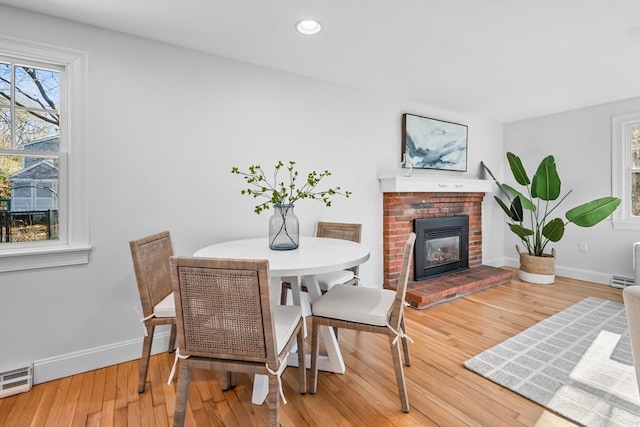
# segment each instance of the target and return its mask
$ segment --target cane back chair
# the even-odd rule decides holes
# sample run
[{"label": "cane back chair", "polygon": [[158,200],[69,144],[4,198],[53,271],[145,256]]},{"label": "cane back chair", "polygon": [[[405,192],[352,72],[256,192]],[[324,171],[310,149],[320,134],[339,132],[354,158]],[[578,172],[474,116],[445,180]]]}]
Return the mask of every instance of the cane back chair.
[{"label": "cane back chair", "polygon": [[187,407],[187,398],[192,367],[221,371],[226,377],[224,381],[234,386],[234,373],[259,374],[268,375],[269,391],[266,401],[269,413],[269,425],[279,426],[279,404],[282,388],[280,377],[286,365],[285,359],[293,347],[297,343],[300,393],[306,393],[306,377],[304,357],[304,330],[300,307],[273,305],[271,301],[268,260],[172,257],[171,262],[171,273],[176,305],[178,348],[176,359],[179,363],[174,420],[174,427],[183,425]]},{"label": "cane back chair", "polygon": [[400,349],[402,344],[404,356],[404,365],[410,366],[410,359],[404,317],[405,297],[409,274],[409,267],[415,241],[415,234],[411,233],[404,247],[401,274],[395,291],[387,289],[360,286],[336,285],[314,302],[312,309],[313,314],[310,393],[315,393],[317,389],[319,345],[319,327],[324,325],[336,328],[344,328],[387,335],[391,350],[397,385],[403,412],[409,412],[409,402]]},{"label": "cane back chair", "polygon": [[[361,242],[362,225],[355,223],[346,223],[326,222],[318,221],[316,229],[316,237],[322,237],[347,240],[359,243]],[[342,270],[320,274],[316,276],[322,293],[326,293],[331,288],[337,284],[346,284],[357,285],[359,280],[358,275],[359,267],[357,266],[346,270]],[[282,282],[281,289],[281,305],[286,304],[288,292],[291,288],[290,282]],[[304,281],[301,286],[301,291],[307,291]]]},{"label": "cane back chair", "polygon": [[165,231],[129,242],[142,310],[142,321],[145,331],[141,359],[139,365],[138,393],[144,392],[148,373],[149,362],[155,326],[160,325],[171,325],[171,330],[169,342],[169,352],[174,351],[176,335],[175,311],[169,263],[169,258],[174,255],[169,231]]}]

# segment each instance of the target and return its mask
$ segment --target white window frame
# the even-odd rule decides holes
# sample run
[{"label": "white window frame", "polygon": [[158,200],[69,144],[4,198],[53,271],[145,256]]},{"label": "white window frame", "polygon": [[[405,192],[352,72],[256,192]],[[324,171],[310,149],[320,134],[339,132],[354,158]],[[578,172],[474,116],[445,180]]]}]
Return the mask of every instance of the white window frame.
[{"label": "white window frame", "polygon": [[622,202],[618,209],[613,213],[613,225],[614,229],[627,230],[640,230],[640,217],[632,215],[631,208],[631,168],[632,164],[631,157],[631,130],[633,126],[640,124],[640,112],[633,113],[622,115],[612,117],[612,192],[613,196],[620,198]]},{"label": "white window frame", "polygon": [[59,187],[61,194],[66,194],[66,198],[60,200],[60,240],[5,243],[0,244],[0,272],[83,264],[88,264],[91,247],[89,241],[89,215],[85,168],[87,163],[85,145],[86,137],[85,132],[87,97],[87,56],[84,52],[1,36],[0,41],[0,54],[27,61],[34,61],[63,67],[66,77],[60,96],[66,100],[60,113],[67,117],[66,125],[61,126]]}]

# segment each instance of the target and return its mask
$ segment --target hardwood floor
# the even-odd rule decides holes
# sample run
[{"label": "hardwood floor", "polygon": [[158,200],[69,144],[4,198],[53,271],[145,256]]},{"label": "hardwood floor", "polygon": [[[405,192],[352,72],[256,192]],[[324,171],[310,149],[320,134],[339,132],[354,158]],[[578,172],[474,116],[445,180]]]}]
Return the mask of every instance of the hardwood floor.
[{"label": "hardwood floor", "polygon": [[[621,291],[607,286],[558,277],[554,285],[533,285],[514,280],[509,284],[490,289],[420,311],[407,308],[407,331],[416,343],[411,344],[412,366],[405,369],[411,407],[409,414],[401,413],[387,337],[344,330],[340,331],[340,344],[348,371],[343,375],[320,372],[317,395],[299,395],[296,368],[288,368],[283,376],[284,392],[289,404],[281,405],[281,425],[286,426],[539,426],[574,425],[546,411],[542,407],[464,368],[463,361],[533,325],[543,319],[589,296],[622,302]],[[137,360],[37,385],[30,392],[0,399],[0,426],[168,426],[172,424],[176,382],[171,386],[165,385],[174,356],[164,352],[151,358],[149,382],[145,393],[137,394]],[[194,369],[190,391],[186,425],[195,426],[223,425],[228,426],[266,425],[266,409],[250,403],[252,383],[248,376],[238,375],[238,386],[224,393],[214,373]]]}]

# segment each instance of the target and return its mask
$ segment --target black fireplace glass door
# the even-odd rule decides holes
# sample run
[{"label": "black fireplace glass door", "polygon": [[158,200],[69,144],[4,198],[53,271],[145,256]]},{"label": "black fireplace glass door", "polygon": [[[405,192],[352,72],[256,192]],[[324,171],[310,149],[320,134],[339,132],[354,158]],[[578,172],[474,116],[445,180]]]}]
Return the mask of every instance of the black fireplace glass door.
[{"label": "black fireplace glass door", "polygon": [[457,271],[465,270],[469,268],[468,254],[469,250],[469,233],[468,216],[452,216],[454,217],[422,218],[414,220],[414,230],[416,234],[416,240],[414,252],[414,280],[421,280]]},{"label": "black fireplace glass door", "polygon": [[436,238],[429,238],[429,235],[425,241],[426,249],[425,248],[426,255],[426,267],[428,268],[433,266],[451,262],[456,262],[460,260],[460,235],[455,236]]}]

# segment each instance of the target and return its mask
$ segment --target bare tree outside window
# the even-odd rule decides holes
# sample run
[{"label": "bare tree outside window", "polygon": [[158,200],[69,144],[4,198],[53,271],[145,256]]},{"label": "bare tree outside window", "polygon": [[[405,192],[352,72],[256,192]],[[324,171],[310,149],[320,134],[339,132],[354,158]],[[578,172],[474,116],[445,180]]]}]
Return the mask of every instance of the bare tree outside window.
[{"label": "bare tree outside window", "polygon": [[33,241],[58,239],[58,206],[60,131],[60,72],[42,68],[0,61],[0,242]]}]

